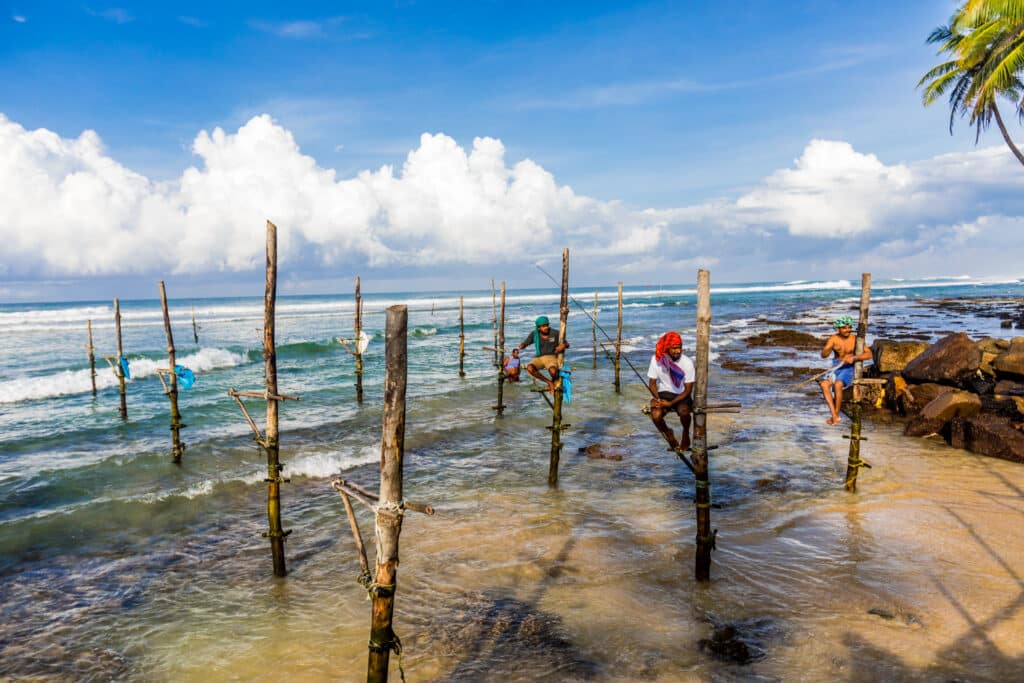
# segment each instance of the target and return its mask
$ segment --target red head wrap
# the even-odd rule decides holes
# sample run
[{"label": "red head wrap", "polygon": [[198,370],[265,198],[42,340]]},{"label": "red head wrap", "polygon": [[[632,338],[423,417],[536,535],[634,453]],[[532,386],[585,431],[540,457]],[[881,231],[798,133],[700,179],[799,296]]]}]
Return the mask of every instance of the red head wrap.
[{"label": "red head wrap", "polygon": [[656,345],[655,358],[657,361],[661,361],[668,349],[674,346],[682,346],[682,341],[680,336],[676,331],[671,331],[664,334],[658,341]]}]

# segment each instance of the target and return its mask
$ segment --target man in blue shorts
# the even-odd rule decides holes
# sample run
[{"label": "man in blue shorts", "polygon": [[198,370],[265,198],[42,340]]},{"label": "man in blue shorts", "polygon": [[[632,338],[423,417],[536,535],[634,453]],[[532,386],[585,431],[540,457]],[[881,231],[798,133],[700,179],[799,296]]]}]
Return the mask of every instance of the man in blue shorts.
[{"label": "man in blue shorts", "polygon": [[871,349],[867,346],[859,356],[854,354],[856,339],[852,332],[852,317],[843,315],[834,321],[833,326],[836,332],[830,336],[821,353],[821,358],[827,358],[830,354],[834,354],[834,361],[840,364],[827,373],[820,382],[825,401],[831,413],[827,424],[834,425],[839,423],[843,389],[847,386],[852,386],[854,377],[854,362],[872,359]]}]

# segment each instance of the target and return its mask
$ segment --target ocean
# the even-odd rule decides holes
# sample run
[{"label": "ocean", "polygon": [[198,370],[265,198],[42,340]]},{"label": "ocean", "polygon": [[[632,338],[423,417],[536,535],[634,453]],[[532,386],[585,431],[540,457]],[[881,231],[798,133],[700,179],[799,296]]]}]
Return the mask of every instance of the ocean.
[{"label": "ocean", "polygon": [[[837,314],[856,314],[859,281],[712,284],[710,401],[741,401],[740,414],[710,415],[712,525],[720,531],[708,585],[693,581],[693,480],[640,410],[647,390],[624,362],[620,395],[612,387],[612,365],[601,349],[594,364],[591,320],[573,303],[567,326],[574,388],[557,490],[547,488],[550,408],[526,383],[505,386],[506,414],[496,419],[491,291],[364,294],[365,402],[355,402],[353,359],[335,338],[352,336],[353,295],[279,296],[277,312],[278,390],[302,398],[281,407],[282,509],[289,577],[273,578],[266,529],[265,461],[228,389],[263,389],[262,297],[178,299],[169,291],[177,360],[195,372],[195,388],[179,391],[186,449],[181,466],[171,464],[169,408],[155,370],[167,363],[162,313],[156,298],[121,300],[124,347],[131,369],[126,422],[118,416],[117,380],[101,356],[115,353],[112,301],[0,305],[0,678],[99,680],[357,680],[364,679],[369,610],[342,504],[329,482],[339,475],[376,490],[380,455],[384,309],[399,302],[410,307],[405,496],[436,507],[435,517],[408,516],[403,529],[395,618],[409,680],[925,680],[966,676],[971,680],[1008,680],[1024,668],[1024,551],[1018,539],[1024,504],[1022,467],[955,450],[934,439],[904,439],[898,425],[867,424],[859,493],[843,490],[848,424],[833,428],[815,385],[794,383],[829,366],[816,352],[746,347],[744,338],[781,326],[826,338]],[[874,282],[868,339],[966,331],[974,337],[1018,335],[984,310],[1024,299],[1024,282],[945,278]],[[641,374],[661,333],[678,329],[692,358],[695,326],[695,285],[624,288],[624,354]],[[506,345],[519,344],[539,314],[557,318],[558,289],[512,290],[507,296]],[[600,287],[597,320],[605,332],[615,337],[616,287]],[[749,661],[724,661],[716,644],[724,631],[738,636]],[[458,376],[459,296],[465,296],[466,378]],[[91,319],[97,358],[97,396],[91,394],[86,326]],[[591,459],[577,451],[594,443],[622,455],[622,460]],[[592,313],[595,289],[572,288],[570,294]],[[760,367],[756,373],[723,369],[725,358]],[[372,520],[359,512],[372,558]],[[263,401],[252,400],[248,409],[262,426]],[[193,306],[200,340],[193,341]]]}]

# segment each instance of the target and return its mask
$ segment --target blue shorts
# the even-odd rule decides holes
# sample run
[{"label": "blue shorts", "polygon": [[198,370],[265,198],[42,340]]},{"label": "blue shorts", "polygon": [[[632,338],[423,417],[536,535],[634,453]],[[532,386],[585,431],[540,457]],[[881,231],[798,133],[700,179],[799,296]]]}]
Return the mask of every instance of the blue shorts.
[{"label": "blue shorts", "polygon": [[844,365],[826,375],[823,381],[830,382],[828,383],[841,382],[845,386],[852,386],[854,379],[854,367],[851,363],[850,365]]}]

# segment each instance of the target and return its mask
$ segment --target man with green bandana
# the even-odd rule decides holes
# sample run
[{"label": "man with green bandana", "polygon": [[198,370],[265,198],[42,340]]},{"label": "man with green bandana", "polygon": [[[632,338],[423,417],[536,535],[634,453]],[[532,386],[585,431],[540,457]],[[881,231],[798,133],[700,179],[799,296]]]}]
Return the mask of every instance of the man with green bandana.
[{"label": "man with green bandana", "polygon": [[834,334],[830,336],[821,353],[821,358],[827,358],[830,354],[834,354],[834,359],[838,364],[829,371],[819,383],[831,415],[826,424],[833,425],[840,423],[840,410],[842,402],[842,393],[845,386],[853,386],[853,362],[872,359],[871,349],[867,346],[859,356],[854,354],[856,339],[852,332],[853,319],[846,314],[833,321]]},{"label": "man with green bandana", "polygon": [[[520,351],[532,345],[534,352],[534,357],[526,367],[528,373],[532,376],[545,382],[552,394],[556,391],[559,369],[557,355],[570,346],[567,340],[562,345],[558,343],[559,331],[551,329],[548,316],[539,316],[535,321],[535,328],[518,347]],[[551,379],[541,374],[541,370],[547,370]]]}]

